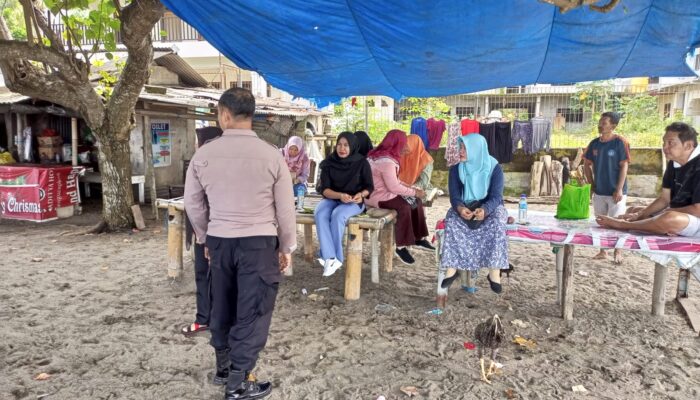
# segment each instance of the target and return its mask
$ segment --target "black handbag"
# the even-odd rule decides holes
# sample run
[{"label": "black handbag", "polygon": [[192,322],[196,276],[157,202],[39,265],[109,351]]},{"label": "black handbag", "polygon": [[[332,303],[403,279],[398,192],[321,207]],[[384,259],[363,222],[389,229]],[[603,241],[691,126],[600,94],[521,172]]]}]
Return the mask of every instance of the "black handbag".
[{"label": "black handbag", "polygon": [[[465,221],[468,227],[473,230],[478,229],[483,222],[483,220],[477,220],[471,219]],[[474,211],[482,206],[481,202],[477,200],[475,200],[465,204],[466,209],[467,208],[472,212]]]}]

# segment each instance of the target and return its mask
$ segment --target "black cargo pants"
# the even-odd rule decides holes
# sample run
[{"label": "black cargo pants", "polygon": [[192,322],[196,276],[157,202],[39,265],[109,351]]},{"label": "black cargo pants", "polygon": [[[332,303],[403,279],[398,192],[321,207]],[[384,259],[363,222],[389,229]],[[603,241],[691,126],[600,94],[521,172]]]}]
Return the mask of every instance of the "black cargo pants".
[{"label": "black cargo pants", "polygon": [[265,346],[267,339],[281,275],[279,270],[278,247],[278,239],[274,236],[260,236],[240,238],[220,238],[208,236],[206,242],[209,252],[210,261],[212,306],[210,320],[211,344],[216,350],[231,349],[230,354],[233,370],[250,371],[255,367],[259,353]]}]

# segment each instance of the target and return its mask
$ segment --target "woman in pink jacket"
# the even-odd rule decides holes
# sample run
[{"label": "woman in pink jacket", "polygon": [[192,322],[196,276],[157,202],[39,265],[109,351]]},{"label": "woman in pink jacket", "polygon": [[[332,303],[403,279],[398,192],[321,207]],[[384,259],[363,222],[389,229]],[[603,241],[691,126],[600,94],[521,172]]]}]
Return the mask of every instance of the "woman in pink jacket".
[{"label": "woman in pink jacket", "polygon": [[411,265],[416,261],[409,252],[407,246],[415,245],[434,251],[434,247],[424,238],[429,235],[421,200],[425,195],[423,190],[405,185],[398,178],[400,157],[406,150],[407,137],[405,132],[398,130],[391,130],[377,147],[368,153],[368,159],[371,167],[374,186],[374,190],[364,202],[369,206],[379,208],[396,210],[398,214],[397,221],[395,225],[396,253],[404,263]]}]

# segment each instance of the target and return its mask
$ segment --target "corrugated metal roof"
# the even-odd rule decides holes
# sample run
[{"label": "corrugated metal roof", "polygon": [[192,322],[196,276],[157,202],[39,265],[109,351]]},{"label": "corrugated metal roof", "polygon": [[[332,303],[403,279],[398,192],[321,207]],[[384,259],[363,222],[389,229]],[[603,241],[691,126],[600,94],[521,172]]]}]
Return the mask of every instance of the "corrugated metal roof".
[{"label": "corrugated metal roof", "polygon": [[5,88],[0,88],[0,104],[15,104],[32,98],[26,96],[16,93],[12,92]]},{"label": "corrugated metal roof", "polygon": [[208,87],[208,82],[181,57],[174,53],[170,53],[159,57],[154,58],[154,62],[158,65],[166,68],[179,76],[181,83],[186,86],[195,87]]},{"label": "corrugated metal roof", "polygon": [[[160,93],[153,91],[149,91],[147,86],[139,97],[143,100],[147,100],[200,108],[215,108],[223,91],[215,89],[194,89],[176,88],[154,87],[161,91],[165,90],[165,93]],[[300,117],[330,115],[330,113],[284,101],[265,98],[256,98],[256,114],[261,115],[271,115]]]}]

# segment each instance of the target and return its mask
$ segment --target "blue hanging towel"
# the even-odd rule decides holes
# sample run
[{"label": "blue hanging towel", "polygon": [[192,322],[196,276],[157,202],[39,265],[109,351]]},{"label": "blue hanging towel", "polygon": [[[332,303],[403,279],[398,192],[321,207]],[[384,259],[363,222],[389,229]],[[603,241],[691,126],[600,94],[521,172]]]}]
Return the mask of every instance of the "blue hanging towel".
[{"label": "blue hanging towel", "polygon": [[427,128],[427,120],[421,117],[417,117],[412,120],[411,125],[411,129],[410,134],[414,134],[419,136],[423,142],[426,149],[429,149],[428,133]]}]

